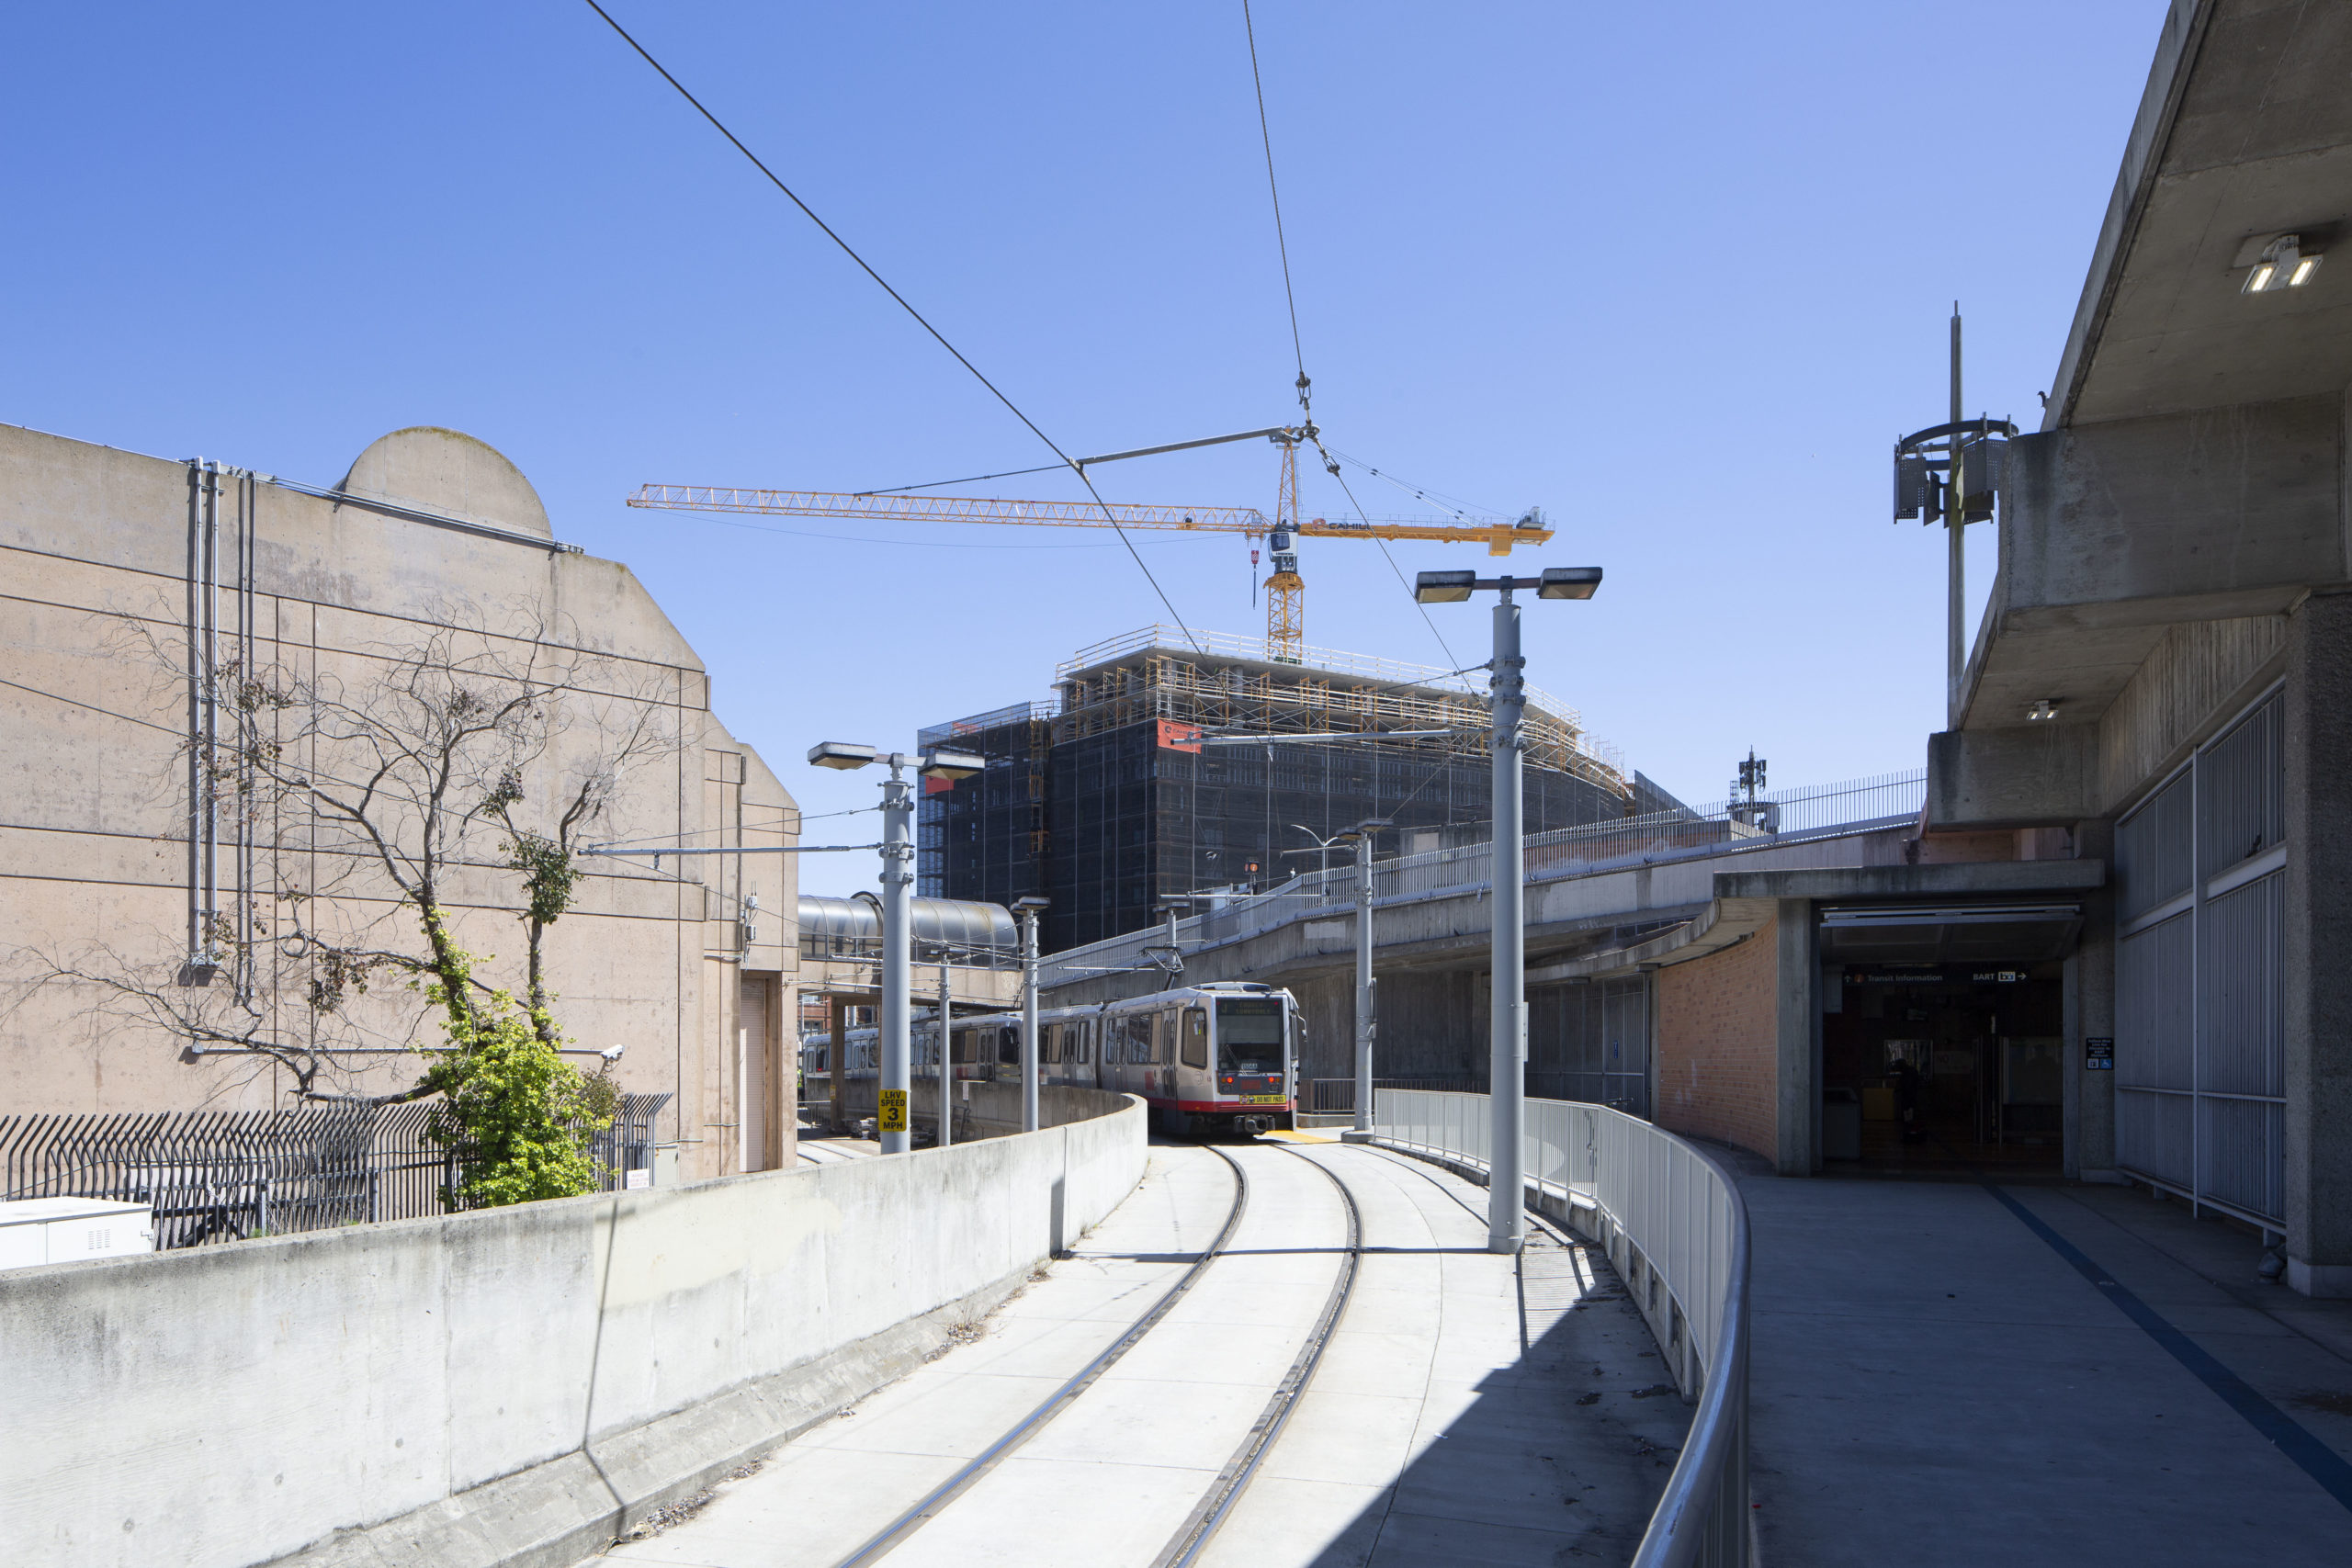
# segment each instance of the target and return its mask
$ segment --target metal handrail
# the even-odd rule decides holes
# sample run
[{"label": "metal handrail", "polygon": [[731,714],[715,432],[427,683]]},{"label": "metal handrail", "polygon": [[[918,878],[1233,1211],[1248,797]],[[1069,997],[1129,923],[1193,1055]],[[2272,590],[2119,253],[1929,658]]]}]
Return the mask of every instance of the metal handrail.
[{"label": "metal handrail", "polygon": [[[1679,1326],[1702,1330],[1702,1337],[1681,1337],[1682,1353],[1696,1360],[1700,1394],[1690,1433],[1633,1559],[1634,1568],[1743,1568],[1749,1562],[1748,1486],[1749,1227],[1743,1198],[1728,1170],[1709,1153],[1638,1118],[1597,1104],[1527,1100],[1531,1186],[1569,1203],[1593,1207],[1620,1270],[1653,1272],[1664,1284]],[[1489,1114],[1487,1096],[1440,1091],[1375,1089],[1374,1136],[1403,1147],[1427,1150],[1476,1168],[1486,1166]],[[1645,1312],[1670,1359],[1678,1353],[1654,1314]],[[1695,1190],[1692,1175],[1704,1175],[1708,1190]]]}]

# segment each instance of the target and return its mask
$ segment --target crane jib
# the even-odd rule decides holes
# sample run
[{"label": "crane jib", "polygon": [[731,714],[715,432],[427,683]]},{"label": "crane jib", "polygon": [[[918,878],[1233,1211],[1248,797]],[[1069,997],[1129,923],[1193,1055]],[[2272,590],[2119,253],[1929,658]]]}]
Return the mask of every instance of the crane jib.
[{"label": "crane jib", "polygon": [[[1105,513],[1124,527],[1263,536],[1275,525],[1257,509],[1051,502],[919,495],[872,495],[695,486],[647,484],[627,499],[629,505],[641,508],[808,516],[1098,527],[1107,525]],[[1507,555],[1516,545],[1541,545],[1554,537],[1552,528],[1507,521],[1468,524],[1396,518],[1333,522],[1319,518],[1297,522],[1293,531],[1306,536],[1484,543],[1493,555]]]}]

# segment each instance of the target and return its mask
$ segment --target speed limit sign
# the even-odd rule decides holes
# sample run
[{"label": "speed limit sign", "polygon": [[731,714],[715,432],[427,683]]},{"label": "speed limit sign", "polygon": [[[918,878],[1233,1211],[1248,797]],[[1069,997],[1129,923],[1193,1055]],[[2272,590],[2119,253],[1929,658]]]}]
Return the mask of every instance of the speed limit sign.
[{"label": "speed limit sign", "polygon": [[906,1089],[881,1089],[879,1093],[877,1129],[884,1133],[906,1133],[908,1129],[908,1095]]}]

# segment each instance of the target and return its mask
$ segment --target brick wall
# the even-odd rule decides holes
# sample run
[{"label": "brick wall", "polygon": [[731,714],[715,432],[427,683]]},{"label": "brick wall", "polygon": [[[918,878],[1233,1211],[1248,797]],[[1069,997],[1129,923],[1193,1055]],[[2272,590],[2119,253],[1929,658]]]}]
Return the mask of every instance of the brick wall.
[{"label": "brick wall", "polygon": [[1743,942],[1707,957],[1663,967],[1656,972],[1659,1100],[1657,1121],[1669,1131],[1730,1142],[1771,1159],[1777,1157],[1776,923],[1770,923]]}]

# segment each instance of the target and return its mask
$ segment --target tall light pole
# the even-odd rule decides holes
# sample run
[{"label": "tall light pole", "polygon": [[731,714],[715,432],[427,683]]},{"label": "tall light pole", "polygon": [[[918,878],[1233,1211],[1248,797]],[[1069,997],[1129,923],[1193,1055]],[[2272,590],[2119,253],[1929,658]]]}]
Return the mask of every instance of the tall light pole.
[{"label": "tall light pole", "polygon": [[938,1047],[939,1111],[936,1147],[951,1147],[954,1086],[950,1021],[952,1013],[952,993],[950,966],[943,948],[938,972]]},{"label": "tall light pole", "polygon": [[1037,919],[1050,900],[1032,895],[1014,901],[1012,908],[1020,922],[1023,1009],[1021,1048],[1022,1126],[1024,1132],[1037,1131],[1039,1124],[1039,1062],[1037,984],[1038,964]]},{"label": "tall light pole", "polygon": [[1516,1254],[1524,1243],[1523,1105],[1525,1040],[1522,782],[1524,683],[1520,608],[1511,596],[1515,589],[1532,588],[1544,599],[1589,599],[1602,581],[1600,568],[1551,568],[1535,578],[1479,579],[1470,570],[1419,573],[1414,594],[1421,604],[1464,602],[1476,590],[1495,589],[1500,596],[1493,613],[1490,744],[1493,761],[1493,807],[1490,884],[1492,905],[1490,1032],[1489,1252]]},{"label": "tall light pole", "polygon": [[1355,959],[1356,963],[1354,1093],[1353,1126],[1342,1141],[1365,1142],[1372,1137],[1374,1057],[1376,1032],[1375,980],[1373,970],[1374,946],[1373,914],[1374,882],[1373,863],[1374,834],[1391,824],[1387,819],[1371,818],[1359,823],[1337,837],[1351,842],[1355,852]]},{"label": "tall light pole", "polygon": [[925,776],[954,781],[982,772],[986,762],[978,756],[937,748],[921,756],[879,752],[875,747],[830,741],[811,748],[807,760],[813,765],[846,770],[881,763],[890,771],[882,785],[884,830],[881,852],[882,916],[882,961],[878,1050],[877,1129],[882,1154],[907,1152],[910,1146],[910,888],[914,880],[913,798],[906,771],[911,767]]}]

